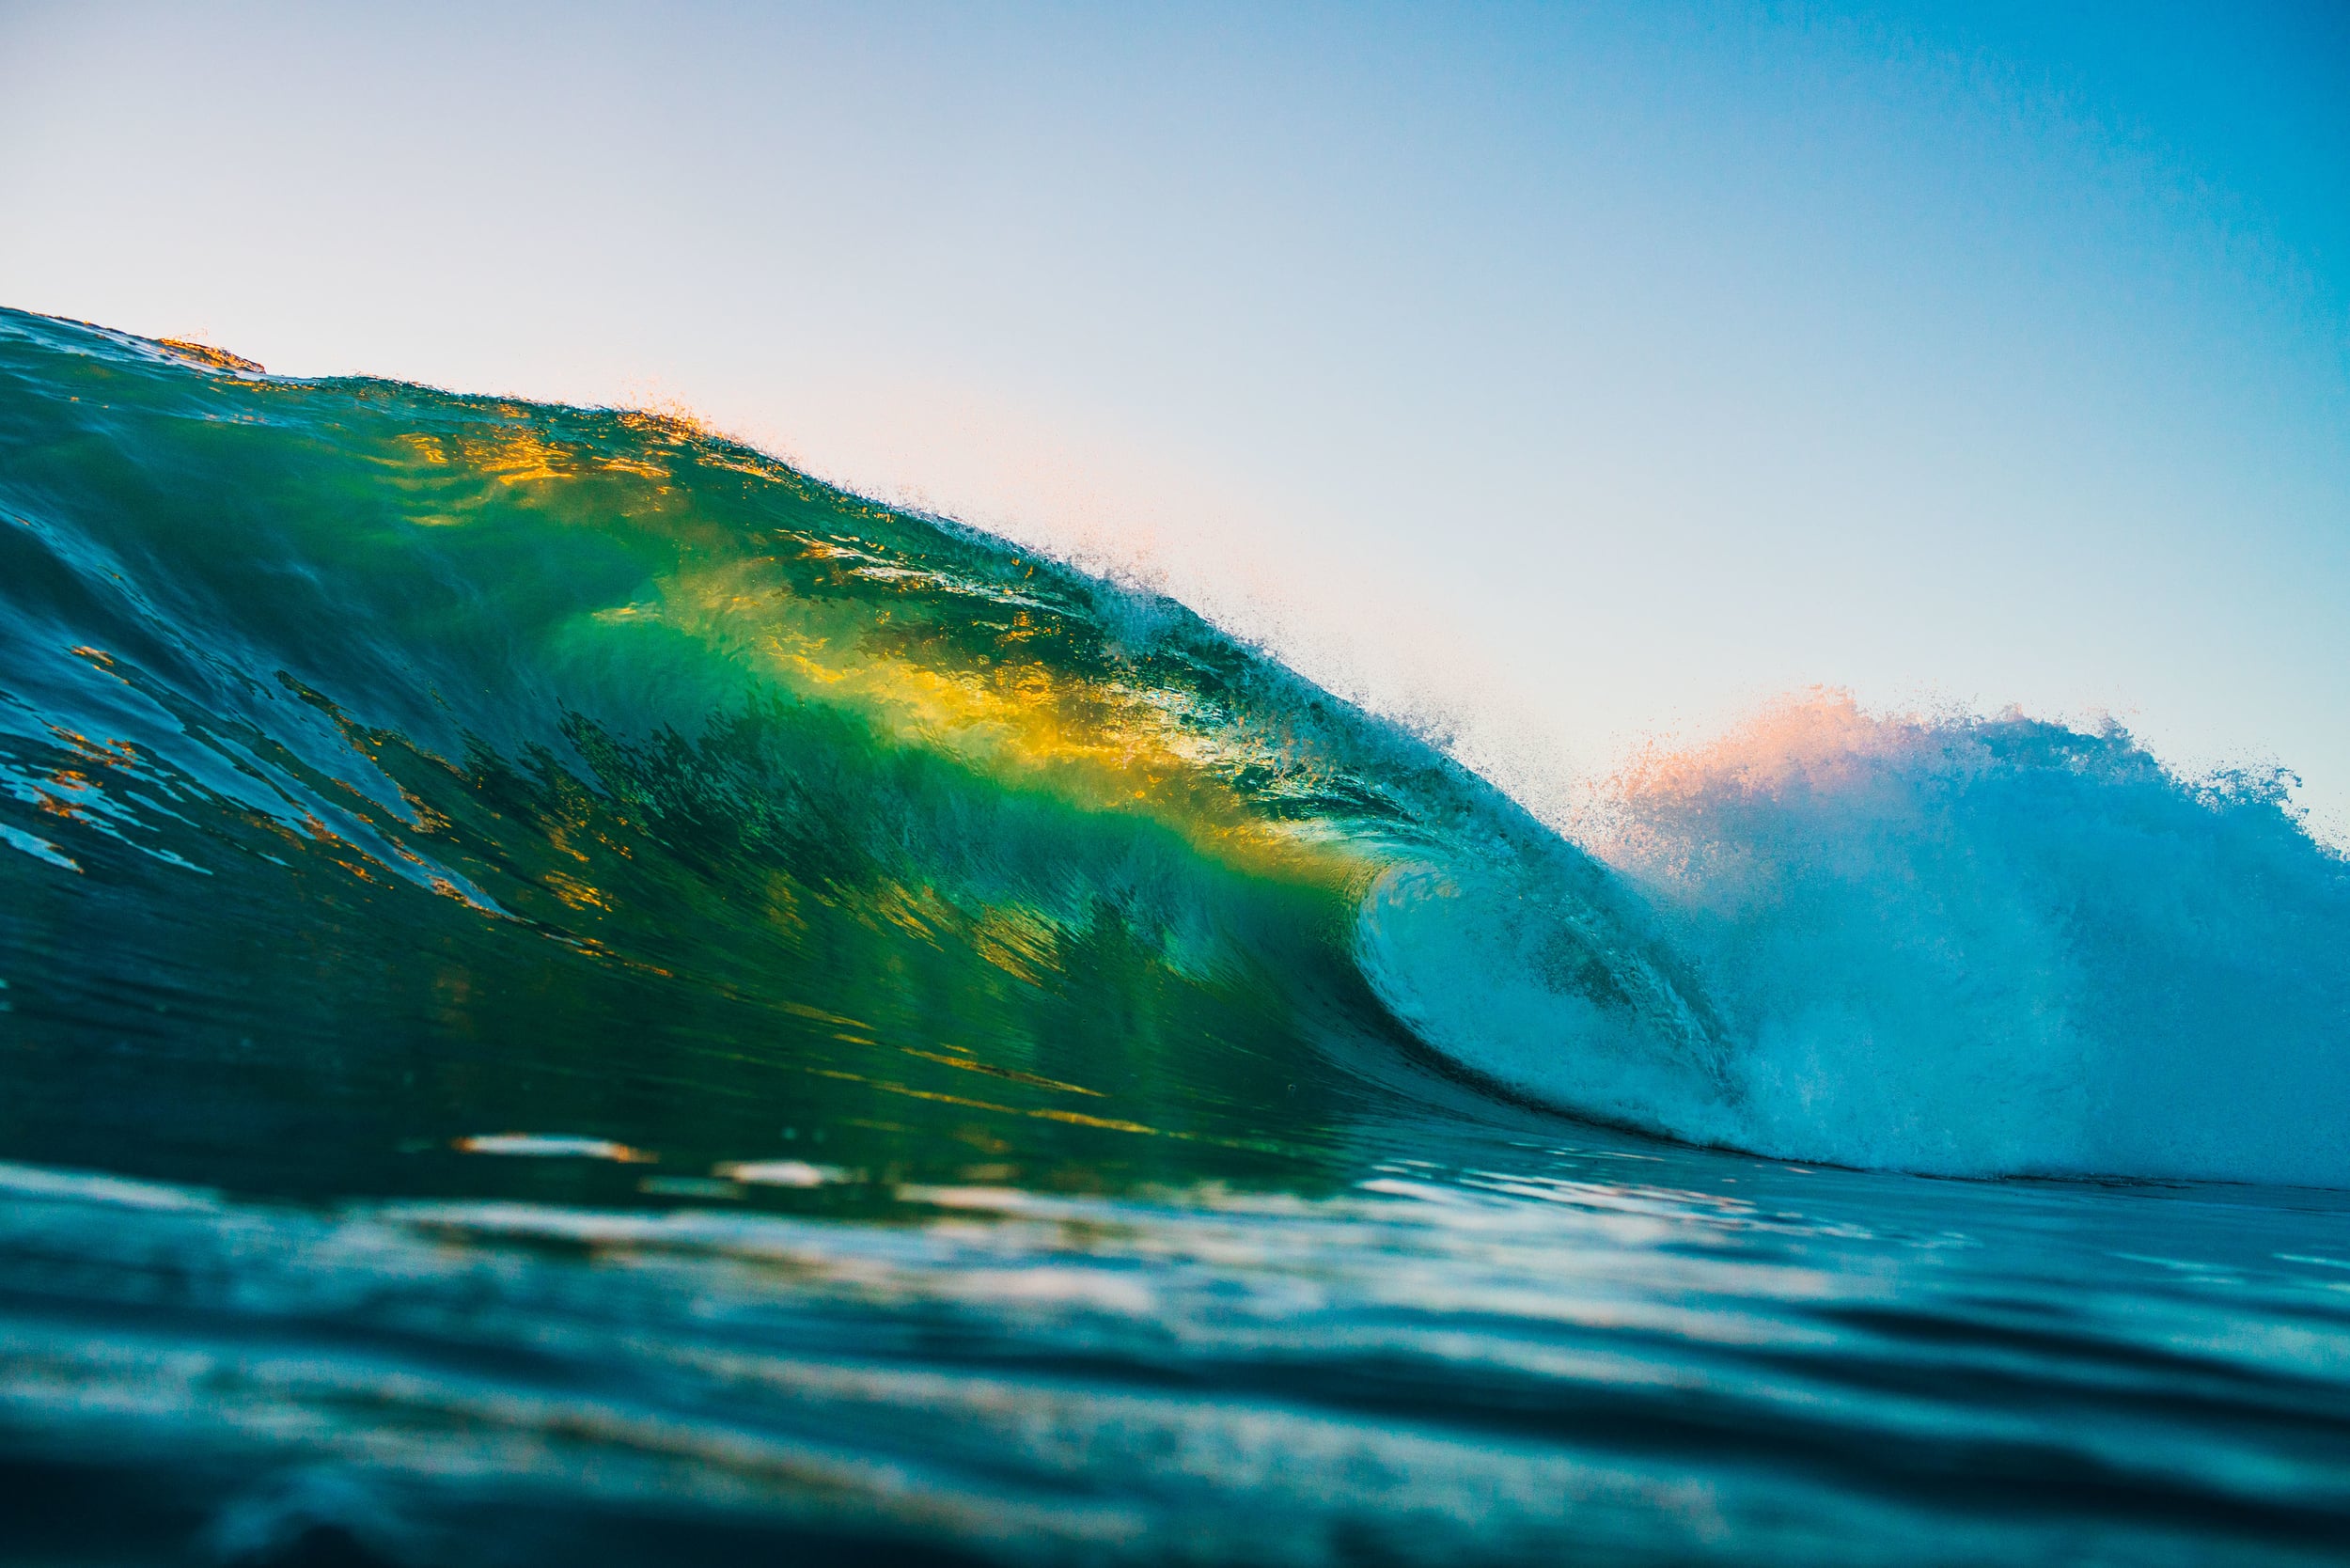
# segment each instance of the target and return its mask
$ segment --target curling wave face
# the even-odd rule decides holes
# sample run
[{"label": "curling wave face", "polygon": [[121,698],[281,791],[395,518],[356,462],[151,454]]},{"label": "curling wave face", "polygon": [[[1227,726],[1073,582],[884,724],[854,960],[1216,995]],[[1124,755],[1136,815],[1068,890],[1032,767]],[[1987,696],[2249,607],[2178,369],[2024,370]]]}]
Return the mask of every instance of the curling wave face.
[{"label": "curling wave face", "polygon": [[24,1044],[1,1125],[13,1154],[187,1179],[318,1193],[522,1183],[472,1159],[520,1128],[703,1169],[771,1150],[779,1123],[826,1134],[841,1168],[948,1171],[979,1148],[1016,1171],[1081,1167],[1104,1181],[1225,1175],[1298,1160],[1337,1136],[1339,1103],[1411,1089],[1415,1046],[1355,964],[1355,910],[1401,867],[1449,868],[1559,892],[1566,982],[1634,1028],[1702,1028],[1602,870],[1440,755],[1352,711],[1182,611],[942,523],[875,507],[681,423],[631,413],[538,407],[370,382],[277,382],[224,357],[19,315],[0,330],[0,552],[2,972]]},{"label": "curling wave face", "polygon": [[[1340,702],[1170,603],[839,492],[675,419],[469,398],[369,381],[286,382],[220,353],[8,314],[0,345],[0,974],[16,1040],[0,1155],[181,1179],[286,1192],[619,1190],[634,1156],[695,1172],[776,1152],[776,1106],[833,1141],[802,1168],[943,1173],[980,1152],[1015,1175],[1078,1170],[1103,1184],[1310,1169],[1369,1104],[1444,1106],[1494,1090],[1606,1122],[1790,1157],[1967,1174],[2029,1171],[2350,1183],[2340,1106],[2350,1085],[2350,878],[2258,782],[2187,787],[2129,743],[2018,721],[1892,724],[1829,704],[1794,710],[1715,751],[1637,769],[1579,848],[1423,744]],[[587,1176],[478,1159],[550,1128],[606,1157]]]}]

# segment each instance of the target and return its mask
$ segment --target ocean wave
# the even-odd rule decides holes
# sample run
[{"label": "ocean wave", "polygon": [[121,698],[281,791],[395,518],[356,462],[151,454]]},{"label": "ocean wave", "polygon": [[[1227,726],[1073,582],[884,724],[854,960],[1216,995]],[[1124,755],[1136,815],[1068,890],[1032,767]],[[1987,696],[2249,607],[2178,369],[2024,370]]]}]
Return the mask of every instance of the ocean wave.
[{"label": "ocean wave", "polygon": [[[1592,1120],[1804,1160],[1974,1175],[2025,1172],[2348,1184],[2350,873],[2294,821],[2272,779],[2179,780],[2119,730],[2088,733],[2018,718],[1873,718],[1835,698],[1794,704],[1709,749],[1642,759],[1570,841],[1428,745],[1340,702],[1181,608],[947,523],[873,505],[671,418],[455,396],[385,382],[275,380],[249,363],[20,314],[0,322],[0,980],[23,1037],[17,1156],[101,1165],[132,1140],[182,1179],[343,1187],[414,1184],[389,1149],[611,1147],[713,1166],[781,1152],[741,1133],[779,1120],[866,1129],[822,1168],[924,1170],[941,1144],[1140,1174],[1161,1160],[1284,1158],[1343,1133],[1348,1105],[1460,1078]],[[94,1075],[123,1051],[145,1064],[144,1094],[102,1094]],[[227,1111],[211,1130],[170,1119],[186,1093]]]}]

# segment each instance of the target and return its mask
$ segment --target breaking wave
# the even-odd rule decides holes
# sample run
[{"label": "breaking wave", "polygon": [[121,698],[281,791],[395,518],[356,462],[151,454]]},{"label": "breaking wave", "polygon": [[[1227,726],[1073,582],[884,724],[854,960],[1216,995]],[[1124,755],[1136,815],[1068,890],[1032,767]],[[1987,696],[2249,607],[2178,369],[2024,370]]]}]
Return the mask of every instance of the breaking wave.
[{"label": "breaking wave", "polygon": [[737,1159],[780,1119],[848,1129],[866,1163],[916,1169],[948,1138],[1029,1168],[1075,1162],[1120,1181],[1311,1151],[1370,1096],[1458,1103],[1462,1079],[1590,1119],[1799,1160],[1924,1170],[2350,1184],[2350,868],[2302,831],[2272,778],[2178,779],[2129,738],[2021,719],[1874,717],[1825,697],[1785,708],[1709,749],[1641,759],[1570,839],[1412,736],[1347,706],[1182,609],[949,524],[874,505],[680,421],[367,382],[274,379],[230,355],[11,313],[0,334],[0,978],[20,1049],[7,1155],[117,1167],[131,1143],[159,1176],[331,1191],[418,1184],[387,1152],[544,1127],[582,1147]]}]

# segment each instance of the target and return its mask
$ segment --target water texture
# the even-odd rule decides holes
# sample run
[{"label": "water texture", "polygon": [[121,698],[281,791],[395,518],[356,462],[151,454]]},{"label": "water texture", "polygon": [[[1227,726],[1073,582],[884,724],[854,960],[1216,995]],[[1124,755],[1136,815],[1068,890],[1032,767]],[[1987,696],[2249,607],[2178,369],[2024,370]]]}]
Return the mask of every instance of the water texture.
[{"label": "water texture", "polygon": [[0,1560],[37,1561],[871,1560],[2158,1562],[2339,1560],[2350,1528],[2350,867],[2302,831],[2277,776],[2176,777],[2129,739],[2010,717],[1881,718],[1821,696],[1703,750],[1639,759],[1563,834],[1405,731],[1357,712],[1167,601],[841,492],[673,417],[468,398],[373,380],[287,381],[221,352],[0,312]]}]

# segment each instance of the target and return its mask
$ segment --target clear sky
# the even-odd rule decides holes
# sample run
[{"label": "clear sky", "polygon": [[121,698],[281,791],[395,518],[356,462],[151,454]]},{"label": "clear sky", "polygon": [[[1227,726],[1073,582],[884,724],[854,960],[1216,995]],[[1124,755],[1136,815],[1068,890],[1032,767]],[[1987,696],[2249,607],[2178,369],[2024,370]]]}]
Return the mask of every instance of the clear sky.
[{"label": "clear sky", "polygon": [[287,372],[369,371],[458,387],[598,401],[671,400],[834,478],[1142,572],[1348,693],[1455,726],[1466,751],[1530,795],[1656,734],[1700,735],[1793,688],[1843,685],[1869,702],[2118,716],[2178,765],[2280,760],[2336,837],[2350,821],[2350,8],[2339,4],[1434,7],[142,6],[0,2],[0,303],[222,344]]}]

